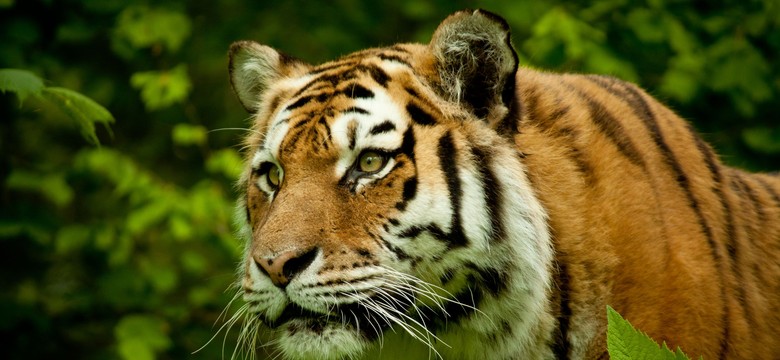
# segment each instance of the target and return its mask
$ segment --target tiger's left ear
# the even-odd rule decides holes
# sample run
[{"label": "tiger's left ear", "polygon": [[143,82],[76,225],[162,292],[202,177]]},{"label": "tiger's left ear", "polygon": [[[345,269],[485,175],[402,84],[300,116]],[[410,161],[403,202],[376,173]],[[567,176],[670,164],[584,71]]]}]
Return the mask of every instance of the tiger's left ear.
[{"label": "tiger's left ear", "polygon": [[513,110],[514,99],[515,77],[518,65],[518,58],[511,43],[509,26],[505,20],[496,14],[482,10],[464,10],[451,15],[440,24],[433,36],[429,46],[435,57],[437,71],[443,95],[451,101],[466,104],[475,115],[491,123],[498,122]]},{"label": "tiger's left ear", "polygon": [[306,72],[309,66],[303,62],[267,46],[251,41],[239,41],[232,44],[229,51],[229,71],[231,84],[241,103],[248,112],[253,113],[257,112],[262,104],[263,95],[277,82],[287,77]]}]

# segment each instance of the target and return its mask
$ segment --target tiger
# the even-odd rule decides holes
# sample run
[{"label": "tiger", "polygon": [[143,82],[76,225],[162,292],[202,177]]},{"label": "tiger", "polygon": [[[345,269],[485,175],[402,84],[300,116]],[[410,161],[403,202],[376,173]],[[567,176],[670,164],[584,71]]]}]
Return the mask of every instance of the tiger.
[{"label": "tiger", "polygon": [[610,76],[546,72],[520,66],[506,20],[486,10],[463,10],[446,17],[434,32],[429,44],[404,43],[358,51],[316,66],[254,41],[236,41],[229,49],[229,77],[234,92],[251,117],[238,206],[246,245],[238,277],[244,319],[240,347],[251,353],[264,349],[276,359],[607,359],[607,305],[658,342],[705,359],[780,359],[780,243],[780,178],[774,174],[750,173],[726,166],[689,123],[634,84]]}]

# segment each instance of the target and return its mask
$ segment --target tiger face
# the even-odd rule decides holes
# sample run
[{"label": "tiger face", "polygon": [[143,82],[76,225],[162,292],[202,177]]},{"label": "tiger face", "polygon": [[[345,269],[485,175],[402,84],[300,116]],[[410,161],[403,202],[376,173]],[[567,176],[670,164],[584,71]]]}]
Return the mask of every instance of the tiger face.
[{"label": "tiger face", "polygon": [[[231,49],[231,81],[243,105],[255,115],[247,168],[241,181],[246,193],[244,203],[249,239],[243,264],[242,285],[251,315],[275,331],[279,348],[290,359],[338,359],[357,356],[392,331],[422,342],[435,352],[447,343],[446,335],[462,325],[496,333],[517,327],[537,327],[549,280],[550,248],[544,212],[530,189],[520,159],[512,144],[493,129],[490,122],[499,122],[514,110],[502,87],[512,85],[517,59],[509,45],[506,24],[480,12],[465,15],[466,23],[490,38],[480,46],[499,55],[489,67],[452,63],[467,61],[470,49],[454,57],[450,52],[462,45],[459,30],[444,23],[432,45],[402,45],[360,52],[314,67],[253,42],[236,42]],[[507,324],[498,313],[509,312],[527,323]],[[489,305],[490,301],[511,295],[511,301]]]}]

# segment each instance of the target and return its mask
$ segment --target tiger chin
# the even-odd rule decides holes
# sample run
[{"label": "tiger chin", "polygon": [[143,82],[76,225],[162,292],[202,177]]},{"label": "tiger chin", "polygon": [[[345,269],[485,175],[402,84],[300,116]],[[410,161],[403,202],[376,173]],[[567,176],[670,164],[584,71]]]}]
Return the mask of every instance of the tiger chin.
[{"label": "tiger chin", "polygon": [[[606,76],[546,73],[519,67],[506,21],[494,14],[480,10],[457,12],[443,21],[428,44],[402,44],[360,51],[320,65],[312,65],[255,42],[239,41],[230,48],[230,80],[239,100],[252,116],[240,206],[247,240],[240,280],[245,306],[244,345],[250,352],[267,345],[272,353],[288,359],[428,359],[606,359],[606,308],[608,304],[657,341],[704,358],[780,358],[780,344],[774,338],[780,317],[780,179],[770,174],[751,174],[725,166],[687,123],[635,85]],[[258,331],[267,334],[268,341],[256,341]]]}]

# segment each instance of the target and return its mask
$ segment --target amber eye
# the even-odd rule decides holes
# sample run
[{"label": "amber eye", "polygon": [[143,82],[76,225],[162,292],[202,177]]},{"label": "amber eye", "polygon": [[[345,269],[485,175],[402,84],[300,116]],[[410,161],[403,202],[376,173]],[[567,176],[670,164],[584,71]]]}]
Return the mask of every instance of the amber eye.
[{"label": "amber eye", "polygon": [[280,183],[281,173],[281,169],[276,165],[272,165],[268,171],[267,176],[268,181],[272,186],[277,187],[278,187]]},{"label": "amber eye", "polygon": [[386,159],[385,156],[373,151],[368,151],[361,154],[358,163],[358,170],[365,173],[373,173],[381,170],[384,165]]}]

